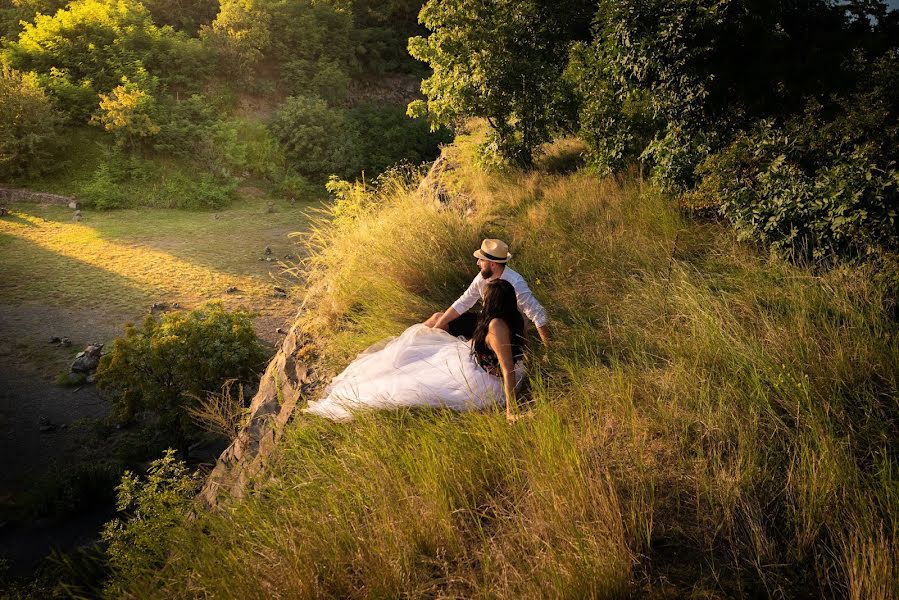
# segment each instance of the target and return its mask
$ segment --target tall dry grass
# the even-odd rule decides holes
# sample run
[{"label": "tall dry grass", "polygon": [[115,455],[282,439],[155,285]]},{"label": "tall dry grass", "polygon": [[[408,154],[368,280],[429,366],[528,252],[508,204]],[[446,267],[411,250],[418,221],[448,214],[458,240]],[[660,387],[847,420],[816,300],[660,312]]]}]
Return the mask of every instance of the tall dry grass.
[{"label": "tall dry grass", "polygon": [[[507,239],[515,254],[512,267],[524,274],[552,316],[553,340],[549,363],[530,364],[531,417],[510,427],[499,411],[460,415],[435,411],[370,414],[347,426],[297,418],[271,466],[270,478],[254,497],[217,514],[204,515],[173,537],[170,563],[131,585],[133,596],[285,598],[438,597],[805,597],[896,598],[899,584],[899,482],[895,468],[899,427],[899,339],[896,324],[885,317],[883,292],[865,267],[819,272],[782,263],[738,242],[721,226],[682,219],[667,199],[632,176],[602,181],[584,172],[485,173],[474,163],[473,140],[463,136],[451,150],[457,203],[446,208],[419,201],[407,186],[384,188],[355,221],[319,225],[312,236],[305,324],[319,342],[325,365],[337,370],[367,346],[450,304],[475,273],[471,251],[486,235]],[[547,165],[570,165],[571,144],[550,147]]]}]

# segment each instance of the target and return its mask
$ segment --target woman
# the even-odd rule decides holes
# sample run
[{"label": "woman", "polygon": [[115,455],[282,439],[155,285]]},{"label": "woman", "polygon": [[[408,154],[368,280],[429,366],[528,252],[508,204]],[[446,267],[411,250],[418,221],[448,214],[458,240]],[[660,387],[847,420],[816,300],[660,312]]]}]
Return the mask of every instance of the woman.
[{"label": "woman", "polygon": [[515,421],[516,390],[524,374],[522,359],[524,354],[523,319],[518,310],[514,287],[505,280],[495,280],[489,284],[484,296],[484,303],[470,344],[440,329],[434,329],[422,324],[414,325],[379,349],[370,349],[362,354],[330,383],[322,400],[310,403],[305,412],[340,421],[351,420],[353,412],[367,409],[424,406],[449,408],[460,411],[478,409],[498,403],[505,403],[507,418]]}]

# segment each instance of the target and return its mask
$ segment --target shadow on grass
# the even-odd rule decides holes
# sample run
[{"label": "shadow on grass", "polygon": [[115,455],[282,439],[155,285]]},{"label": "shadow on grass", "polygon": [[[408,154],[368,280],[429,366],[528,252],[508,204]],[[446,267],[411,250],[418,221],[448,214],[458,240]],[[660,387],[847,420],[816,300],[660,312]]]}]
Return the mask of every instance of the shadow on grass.
[{"label": "shadow on grass", "polygon": [[[26,239],[0,232],[0,245],[5,246],[4,259],[0,265],[0,279],[5,283],[0,290],[0,301],[15,303],[20,302],[37,302],[42,304],[80,308],[100,307],[115,304],[123,309],[147,303],[159,290],[148,289],[119,274],[46,249]],[[122,306],[123,301],[130,306]],[[27,335],[26,331],[17,335]]]},{"label": "shadow on grass", "polygon": [[[32,222],[25,219],[17,215],[13,212],[11,212],[4,216],[0,217],[0,221],[6,221],[14,223],[21,226],[25,226],[33,228],[38,226]],[[11,208],[17,212],[24,212],[22,205],[17,205]]]}]

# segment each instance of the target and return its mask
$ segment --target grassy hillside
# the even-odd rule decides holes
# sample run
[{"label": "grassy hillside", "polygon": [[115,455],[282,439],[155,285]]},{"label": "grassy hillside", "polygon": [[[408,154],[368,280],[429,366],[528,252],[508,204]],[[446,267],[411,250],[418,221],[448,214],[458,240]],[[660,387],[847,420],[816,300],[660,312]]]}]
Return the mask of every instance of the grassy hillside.
[{"label": "grassy hillside", "polygon": [[318,341],[323,370],[339,370],[360,350],[447,306],[476,272],[471,252],[485,236],[506,238],[515,254],[512,267],[524,274],[551,314],[554,342],[546,360],[532,335],[529,418],[510,426],[500,411],[472,414],[404,411],[366,416],[347,426],[296,417],[271,467],[270,478],[253,498],[216,514],[204,514],[170,531],[164,565],[138,557],[119,575],[116,593],[142,597],[350,598],[355,597],[716,597],[749,596],[894,598],[899,584],[899,483],[895,467],[899,416],[899,331],[882,310],[887,300],[874,273],[859,267],[816,272],[786,264],[739,243],[725,227],[684,219],[665,196],[642,184],[638,176],[602,180],[583,172],[564,173],[578,147],[558,142],[534,172],[487,173],[476,166],[474,140],[462,137],[451,150],[455,203],[445,208],[419,201],[407,185],[386,185],[363,205],[358,217],[320,224],[309,240],[313,250],[305,326]]}]

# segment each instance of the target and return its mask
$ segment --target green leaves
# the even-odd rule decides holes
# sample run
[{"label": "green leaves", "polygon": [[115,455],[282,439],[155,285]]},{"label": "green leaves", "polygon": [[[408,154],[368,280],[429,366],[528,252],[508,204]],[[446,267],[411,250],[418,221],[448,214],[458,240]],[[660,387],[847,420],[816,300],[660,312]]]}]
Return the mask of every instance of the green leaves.
[{"label": "green leaves", "polygon": [[220,303],[212,303],[196,311],[167,313],[160,318],[148,316],[142,326],[128,326],[124,337],[116,339],[110,352],[102,358],[96,377],[99,388],[111,392],[114,413],[120,420],[127,421],[140,411],[148,411],[158,417],[161,430],[174,434],[182,442],[194,429],[186,410],[190,396],[203,396],[208,392],[218,390],[226,380],[253,381],[263,366],[267,356],[257,339],[252,326],[251,315],[245,311],[226,312]]}]

